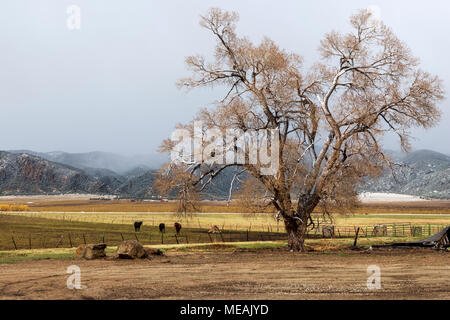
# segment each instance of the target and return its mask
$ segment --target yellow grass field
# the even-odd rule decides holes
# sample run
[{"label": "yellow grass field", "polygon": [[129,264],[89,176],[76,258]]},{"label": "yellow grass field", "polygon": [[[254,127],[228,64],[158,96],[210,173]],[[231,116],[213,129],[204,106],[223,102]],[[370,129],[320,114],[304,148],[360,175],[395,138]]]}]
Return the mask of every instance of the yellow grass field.
[{"label": "yellow grass field", "polygon": [[[175,211],[177,206],[176,201],[169,201],[168,203],[152,202],[132,202],[129,200],[115,200],[107,201],[83,199],[79,199],[75,200],[62,197],[58,199],[43,196],[30,203],[30,199],[22,197],[16,199],[0,200],[0,207],[13,206],[17,207],[22,206],[26,206],[27,210],[39,212],[135,212],[148,213],[161,212],[166,213]],[[450,214],[450,200],[433,200],[431,201],[424,201],[373,203],[362,203],[355,208],[350,213],[358,214],[389,213],[426,214]],[[247,212],[246,208],[242,208],[235,201],[228,204],[224,201],[201,201],[200,210],[205,213],[243,213]],[[267,208],[266,213],[272,213],[275,211],[271,208]]]},{"label": "yellow grass field", "polygon": [[[208,229],[215,224],[220,228],[225,230],[258,231],[283,232],[284,227],[282,222],[277,222],[272,214],[245,214],[209,213],[195,214],[185,217],[181,217],[171,213],[145,213],[129,212],[119,213],[115,212],[103,213],[93,213],[89,212],[81,213],[47,212],[5,212],[1,214],[7,214],[70,221],[119,224],[131,224],[135,221],[143,221],[144,225],[155,226],[162,222],[171,227],[175,222],[180,222],[185,228],[195,228]],[[366,215],[356,214],[350,215],[334,215],[334,224],[338,227],[346,227],[350,228],[372,226],[378,224],[384,224],[441,225],[450,225],[450,215],[439,215],[429,214],[425,215],[417,214],[401,214],[397,215],[389,214],[370,214]],[[315,220],[322,215],[314,215]],[[330,223],[328,220],[321,223]]]},{"label": "yellow grass field", "polygon": [[[141,212],[145,213],[154,212],[172,212],[176,211],[177,205],[176,201],[171,201],[167,203],[155,202],[144,202],[140,201],[132,202],[129,200],[113,200],[109,201],[95,200],[44,200],[40,201],[36,201],[28,205],[26,201],[0,201],[0,205],[27,205],[31,211],[48,212],[135,212]],[[203,201],[200,207],[201,212],[234,213],[240,213],[247,211],[243,208],[234,203],[230,203],[230,205],[223,201]],[[267,213],[272,213],[274,209],[268,208]]]},{"label": "yellow grass field", "polygon": [[[31,203],[26,197],[16,199],[0,200],[0,208],[23,208],[22,212],[11,210],[2,213],[34,217],[84,222],[123,224],[130,224],[136,221],[143,221],[144,225],[156,226],[163,222],[167,225],[171,225],[175,222],[179,222],[188,228],[197,228],[208,229],[214,225],[226,230],[242,230],[284,232],[283,222],[277,222],[273,211],[259,214],[251,214],[247,213],[235,203],[231,202],[229,206],[225,201],[203,201],[201,205],[202,212],[186,216],[178,216],[173,213],[176,208],[176,201],[171,201],[167,203],[153,202],[143,202],[127,200],[115,200],[107,201],[83,199],[53,198],[43,196],[39,198],[33,198]],[[378,224],[450,225],[450,201],[437,201],[430,201],[394,202],[384,203],[365,203],[346,214],[334,214],[334,222],[335,226],[348,228],[371,226]],[[314,216],[315,220],[322,216],[318,211]],[[330,223],[330,221],[321,221],[321,223]]]}]

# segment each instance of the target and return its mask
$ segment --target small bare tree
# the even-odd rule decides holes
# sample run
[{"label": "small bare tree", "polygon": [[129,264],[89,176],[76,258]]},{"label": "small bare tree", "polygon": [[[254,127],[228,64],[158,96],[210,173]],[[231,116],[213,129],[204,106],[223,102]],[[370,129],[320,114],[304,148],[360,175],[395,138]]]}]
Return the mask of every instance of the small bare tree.
[{"label": "small bare tree", "polygon": [[[356,200],[358,188],[365,178],[378,175],[386,166],[392,166],[391,162],[380,146],[385,133],[392,132],[398,135],[403,150],[409,150],[409,129],[413,127],[431,128],[439,121],[440,113],[436,104],[444,97],[440,79],[419,69],[417,59],[412,56],[410,50],[381,22],[374,19],[369,11],[363,10],[350,18],[352,32],[345,34],[333,32],[326,35],[320,44],[321,61],[308,72],[302,71],[302,57],[282,50],[271,40],[266,38],[258,45],[236,34],[237,14],[211,9],[201,20],[201,26],[208,30],[217,41],[213,62],[207,62],[203,56],[192,56],[185,59],[193,77],[180,80],[178,86],[190,89],[207,86],[226,87],[226,92],[215,108],[201,111],[195,120],[201,120],[205,127],[223,131],[232,128],[246,132],[250,130],[273,129],[279,131],[278,166],[275,175],[260,175],[261,163],[231,164],[218,161],[214,166],[209,161],[185,161],[184,168],[190,172],[189,181],[201,189],[228,167],[237,166],[262,183],[271,197],[271,202],[283,218],[288,236],[289,249],[299,251],[303,250],[307,227],[312,223],[311,214],[316,207],[326,208],[350,204]],[[174,141],[167,140],[162,144],[165,151],[173,150]],[[224,143],[224,150],[237,149],[237,143]],[[183,126],[191,133],[194,129],[193,122]],[[210,154],[217,159],[225,154]]]},{"label": "small bare tree", "polygon": [[191,213],[200,211],[200,196],[197,185],[193,179],[192,176],[183,165],[166,164],[161,168],[158,176],[155,182],[155,189],[161,194],[168,196],[175,194],[178,199],[176,213],[181,216],[186,216]]},{"label": "small bare tree", "polygon": [[253,176],[249,176],[243,181],[235,195],[235,199],[236,203],[242,212],[255,214],[260,213],[267,212],[269,208],[273,211],[272,200],[273,199],[272,195],[268,192],[266,187],[257,179],[256,180]]}]

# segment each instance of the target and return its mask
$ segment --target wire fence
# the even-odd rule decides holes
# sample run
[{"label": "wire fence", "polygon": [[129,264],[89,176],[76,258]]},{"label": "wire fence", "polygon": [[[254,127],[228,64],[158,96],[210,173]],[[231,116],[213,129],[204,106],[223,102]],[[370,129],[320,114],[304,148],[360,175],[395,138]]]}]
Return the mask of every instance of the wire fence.
[{"label": "wire fence", "polygon": [[[216,227],[222,232],[218,233],[209,233],[210,224],[201,223],[200,219],[191,219],[182,222],[183,228],[180,233],[176,235],[174,227],[169,227],[172,221],[165,221],[167,226],[166,233],[161,233],[158,228],[159,224],[158,217],[148,216],[140,232],[131,232],[131,226],[134,221],[144,220],[142,216],[136,215],[127,216],[125,221],[112,221],[111,225],[89,221],[90,225],[76,224],[81,221],[72,221],[73,215],[63,215],[62,219],[52,220],[52,225],[48,227],[44,225],[33,225],[31,230],[20,230],[21,220],[15,223],[19,230],[6,228],[0,232],[0,250],[55,248],[69,248],[76,247],[81,244],[100,243],[105,243],[110,246],[115,246],[126,240],[136,240],[146,245],[230,242],[265,241],[287,240],[287,236],[282,223],[270,224],[259,221],[249,221],[248,225],[244,226],[237,223],[227,223],[224,219],[223,224]],[[354,238],[358,232],[358,237],[408,237],[423,238],[428,237],[444,229],[447,225],[441,224],[385,223],[370,225],[335,225],[328,221],[317,220],[313,228],[308,229],[307,238]],[[45,217],[51,219],[52,215],[37,216],[37,214],[23,213],[18,216],[38,218]]]},{"label": "wire fence", "polygon": [[325,225],[319,226],[309,231],[308,234],[326,238],[344,238],[355,237],[359,227],[359,237],[426,237],[431,236],[436,233],[447,227],[447,225],[441,224],[419,224],[405,223],[403,224],[380,224],[369,226],[343,226]]},{"label": "wire fence", "polygon": [[[131,225],[136,221],[143,221],[145,226],[149,226],[155,228],[159,225],[160,221],[164,221],[167,226],[171,225],[175,222],[180,222],[185,229],[199,229],[205,232],[216,223],[222,232],[245,232],[245,229],[255,233],[274,234],[285,234],[284,225],[281,221],[273,222],[273,217],[271,216],[264,217],[272,220],[267,220],[249,219],[247,223],[242,223],[240,218],[237,223],[231,222],[224,218],[223,222],[213,221],[202,221],[205,219],[195,218],[185,218],[174,215],[162,218],[157,216],[145,214],[99,214],[53,213],[25,212],[8,213],[17,216],[37,218],[54,219],[64,222],[72,222],[120,225]],[[445,224],[390,223],[382,223],[374,225],[334,225],[329,221],[320,221],[318,220],[313,228],[308,229],[308,235],[312,237],[320,237],[321,235],[325,238],[334,237],[339,238],[354,237],[359,226],[360,229],[359,236],[368,237],[374,236],[397,237],[413,237],[430,236],[446,227]]]},{"label": "wire fence", "polygon": [[116,246],[125,240],[136,240],[145,245],[172,244],[206,243],[229,242],[274,241],[286,239],[286,235],[282,233],[265,232],[237,231],[225,230],[219,233],[210,233],[203,231],[186,231],[176,234],[149,232],[62,232],[58,234],[48,233],[43,232],[37,233],[30,233],[16,232],[12,233],[9,243],[0,245],[0,249],[7,250],[55,248],[69,248],[76,247],[81,244],[100,243],[105,243],[109,246]]},{"label": "wire fence", "polygon": [[[229,230],[223,230],[219,233],[210,233],[199,229],[197,230],[185,230],[178,234],[166,233],[160,233],[155,231],[133,232],[74,232],[66,231],[55,234],[43,232],[34,233],[12,232],[10,241],[2,241],[0,249],[7,250],[53,248],[69,248],[76,247],[81,244],[98,243],[105,243],[109,246],[115,246],[126,240],[136,240],[145,245],[202,243],[233,242],[270,241],[286,240],[286,233],[276,232],[265,232]],[[447,225],[435,224],[380,224],[373,226],[342,226],[324,225],[308,231],[307,238],[354,238],[359,227],[359,237],[425,237],[430,236],[444,229]]]}]

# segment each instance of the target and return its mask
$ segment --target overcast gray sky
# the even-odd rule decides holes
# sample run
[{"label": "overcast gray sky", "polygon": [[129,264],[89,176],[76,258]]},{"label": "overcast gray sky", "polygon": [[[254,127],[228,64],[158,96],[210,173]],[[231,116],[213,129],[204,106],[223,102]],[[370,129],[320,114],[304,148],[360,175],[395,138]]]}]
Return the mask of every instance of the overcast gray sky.
[{"label": "overcast gray sky", "polygon": [[[286,1],[236,0],[219,1],[191,0],[171,0],[167,1],[135,0],[13,0],[0,3],[0,149],[30,149],[38,151],[54,151],[83,152],[96,150],[135,154],[154,152],[162,139],[168,137],[176,123],[190,120],[197,110],[218,98],[218,92],[207,89],[187,93],[176,88],[175,83],[178,78],[188,75],[183,61],[186,56],[194,54],[208,54],[212,52],[214,42],[210,35],[198,25],[199,15],[205,13],[211,6],[237,11],[241,18],[237,31],[257,42],[267,35],[289,51],[294,51],[304,56],[306,63],[311,64],[318,59],[317,48],[322,36],[333,29],[346,30],[349,16],[359,9],[371,6],[378,8],[382,18],[421,60],[423,69],[441,76],[447,89],[450,83],[450,21],[450,2],[446,0],[383,1],[345,0]],[[414,130],[414,148],[426,148],[450,154],[450,118],[449,101],[445,100],[441,105],[443,116],[440,126],[428,131]],[[73,4],[81,8],[81,30],[69,30],[67,26],[67,7]],[[395,149],[398,144],[387,140],[386,147]]]}]

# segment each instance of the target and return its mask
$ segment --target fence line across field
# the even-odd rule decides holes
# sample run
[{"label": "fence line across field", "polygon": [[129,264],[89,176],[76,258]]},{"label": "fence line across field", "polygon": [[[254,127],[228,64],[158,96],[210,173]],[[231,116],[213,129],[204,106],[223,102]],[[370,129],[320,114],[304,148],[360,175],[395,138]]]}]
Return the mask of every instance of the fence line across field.
[{"label": "fence line across field", "polygon": [[75,247],[81,244],[96,243],[106,243],[111,246],[115,246],[125,240],[136,240],[146,245],[169,244],[231,242],[262,241],[267,241],[284,240],[285,235],[281,233],[248,232],[230,232],[225,230],[217,234],[211,234],[207,232],[181,232],[178,236],[177,234],[148,232],[61,232],[59,235],[43,233],[19,233],[13,232],[11,235],[11,249],[63,248],[61,247],[70,248]]},{"label": "fence line across field", "polygon": [[[338,238],[347,237],[355,237],[358,227],[360,228],[360,237],[416,237],[431,236],[448,226],[444,224],[414,224],[410,223],[396,224],[389,223],[387,224],[368,225],[362,226],[342,226],[324,225],[309,231],[309,234],[321,234],[325,237],[334,237]],[[333,236],[325,236],[324,231],[324,227],[333,227],[329,233]]]},{"label": "fence line across field", "polygon": [[[81,244],[96,243],[106,243],[110,246],[114,246],[125,240],[136,240],[146,245],[196,243],[237,242],[287,240],[285,232],[272,232],[269,227],[266,232],[260,231],[252,231],[249,227],[246,231],[238,230],[223,230],[219,233],[209,233],[200,228],[195,230],[186,230],[178,234],[169,232],[165,233],[160,233],[156,231],[128,232],[110,231],[74,232],[64,231],[57,233],[46,232],[28,233],[21,232],[17,233],[13,231],[11,235],[11,247],[2,249],[15,249],[62,248],[72,248]],[[308,238],[354,238],[359,228],[359,237],[425,237],[430,236],[444,229],[447,225],[437,224],[380,224],[373,226],[341,226],[323,225],[308,231]]]}]

